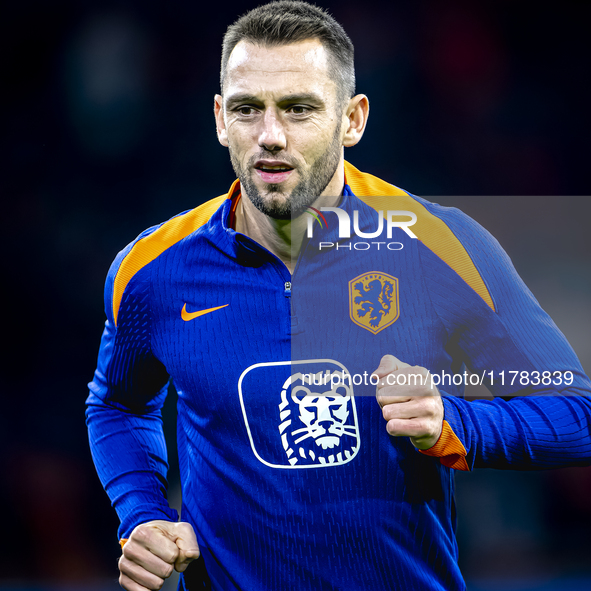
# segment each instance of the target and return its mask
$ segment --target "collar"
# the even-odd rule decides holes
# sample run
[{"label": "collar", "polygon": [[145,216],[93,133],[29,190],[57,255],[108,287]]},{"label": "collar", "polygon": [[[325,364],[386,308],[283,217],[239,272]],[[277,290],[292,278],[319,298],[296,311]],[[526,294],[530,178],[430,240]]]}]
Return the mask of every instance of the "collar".
[{"label": "collar", "polygon": [[[231,257],[248,266],[260,266],[265,262],[277,258],[273,254],[251,238],[235,231],[236,209],[241,198],[241,190],[240,183],[237,178],[231,186],[221,207],[217,210],[209,221],[205,230],[209,240]],[[363,193],[363,187],[359,182],[358,175],[364,175],[345,161],[345,182],[342,198],[338,207],[346,212],[349,216],[352,228],[355,212],[358,211],[359,227],[365,231],[375,230],[375,211],[356,197],[351,185],[356,185]],[[337,215],[331,211],[324,214],[327,223],[321,225],[315,222],[313,226],[313,236],[309,242],[317,245],[322,241],[335,243],[339,240],[339,227]]]}]

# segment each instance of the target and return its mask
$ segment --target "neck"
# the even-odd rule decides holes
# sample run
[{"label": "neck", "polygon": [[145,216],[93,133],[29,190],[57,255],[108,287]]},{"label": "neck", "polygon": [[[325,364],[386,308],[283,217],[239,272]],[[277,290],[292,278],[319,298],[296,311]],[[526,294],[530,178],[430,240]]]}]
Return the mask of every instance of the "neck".
[{"label": "neck", "polygon": [[[307,228],[307,220],[304,212],[299,217],[286,220],[278,220],[270,217],[260,211],[253,205],[248,196],[243,193],[236,211],[236,231],[246,235],[257,242],[271,252],[281,260],[292,274],[299,255]],[[315,208],[326,207],[337,207],[340,201],[344,186],[344,169],[341,164],[333,178],[320,197],[310,205]]]}]

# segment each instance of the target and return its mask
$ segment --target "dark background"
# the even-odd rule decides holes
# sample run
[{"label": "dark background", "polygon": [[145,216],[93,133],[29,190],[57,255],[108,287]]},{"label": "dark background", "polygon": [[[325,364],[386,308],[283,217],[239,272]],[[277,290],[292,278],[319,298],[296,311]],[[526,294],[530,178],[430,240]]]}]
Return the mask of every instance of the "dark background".
[{"label": "dark background", "polygon": [[[0,24],[2,105],[0,190],[3,214],[4,367],[0,375],[4,402],[0,418],[0,502],[3,510],[0,561],[0,589],[116,589],[117,521],[91,464],[84,424],[85,385],[92,377],[104,317],[102,299],[104,278],[114,255],[143,229],[226,191],[234,178],[226,150],[217,143],[212,112],[213,94],[218,91],[219,54],[225,26],[257,2],[199,4],[193,2],[24,0],[3,7]],[[372,114],[363,142],[345,154],[357,167],[440,203],[459,206],[492,231],[513,258],[520,273],[572,343],[588,373],[591,369],[590,199],[589,166],[589,26],[591,11],[586,3],[497,0],[493,2],[426,1],[394,2],[322,2],[344,26],[356,46],[358,90],[370,96]],[[458,476],[459,536],[462,565],[472,589],[591,589],[591,471],[587,468],[534,473],[482,471]],[[174,400],[171,396],[164,413],[174,422]]]}]

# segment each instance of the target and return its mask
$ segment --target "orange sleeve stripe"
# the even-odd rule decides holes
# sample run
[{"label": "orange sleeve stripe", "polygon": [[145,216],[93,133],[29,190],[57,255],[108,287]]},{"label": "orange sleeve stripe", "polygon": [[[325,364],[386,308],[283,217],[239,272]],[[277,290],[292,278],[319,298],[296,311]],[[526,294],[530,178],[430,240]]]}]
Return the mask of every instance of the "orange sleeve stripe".
[{"label": "orange sleeve stripe", "polygon": [[128,539],[122,539],[118,542],[122,550],[123,548],[128,541]]},{"label": "orange sleeve stripe", "polygon": [[470,470],[465,458],[467,453],[462,443],[458,438],[449,424],[445,419],[443,425],[442,432],[436,444],[432,447],[426,450],[419,450],[422,454],[433,457],[438,457],[443,465],[454,469],[466,471]]},{"label": "orange sleeve stripe", "polygon": [[178,216],[166,222],[151,234],[139,240],[123,260],[115,277],[113,293],[113,315],[116,326],[117,324],[118,312],[125,289],[135,274],[173,245],[193,232],[206,223],[226,198],[231,195],[239,181],[235,181],[228,194],[220,196],[201,205],[183,215]]},{"label": "orange sleeve stripe", "polygon": [[392,210],[394,206],[392,197],[396,197],[395,204],[396,209],[411,211],[417,215],[417,221],[412,227],[413,232],[423,244],[433,252],[455,271],[485,302],[494,311],[495,307],[491,296],[481,276],[465,248],[443,221],[431,213],[421,204],[401,189],[369,174],[361,172],[345,161],[345,170],[346,180],[355,195],[368,205],[377,211],[382,210],[385,214],[388,209]]}]

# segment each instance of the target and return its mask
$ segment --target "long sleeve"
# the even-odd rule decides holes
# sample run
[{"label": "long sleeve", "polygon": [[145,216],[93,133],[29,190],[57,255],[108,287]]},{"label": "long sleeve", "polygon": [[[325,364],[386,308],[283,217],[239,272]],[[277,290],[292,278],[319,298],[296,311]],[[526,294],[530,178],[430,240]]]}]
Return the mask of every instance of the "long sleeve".
[{"label": "long sleeve", "polygon": [[110,270],[105,287],[105,305],[107,320],[101,342],[97,367],[93,381],[89,384],[90,394],[87,400],[87,423],[92,456],[100,479],[121,521],[119,538],[128,537],[136,525],[155,519],[178,520],[177,512],[169,507],[166,498],[167,452],[162,428],[161,409],[165,399],[169,378],[163,366],[153,354],[151,344],[151,321],[149,305],[149,273],[139,274],[127,285],[120,303],[115,309],[113,302],[115,280],[122,260],[129,253],[130,247],[118,256]]},{"label": "long sleeve", "polygon": [[495,239],[475,222],[456,210],[439,208],[437,212],[464,247],[478,270],[490,295],[488,303],[471,289],[430,250],[423,248],[421,255],[424,277],[434,306],[449,335],[448,349],[454,360],[454,369],[460,373],[466,368],[484,378],[495,400],[466,401],[456,387],[443,384],[438,388],[444,396],[445,420],[455,436],[454,442],[466,452],[464,469],[478,467],[521,469],[538,469],[591,464],[591,383],[570,345],[519,277],[509,258]]}]

